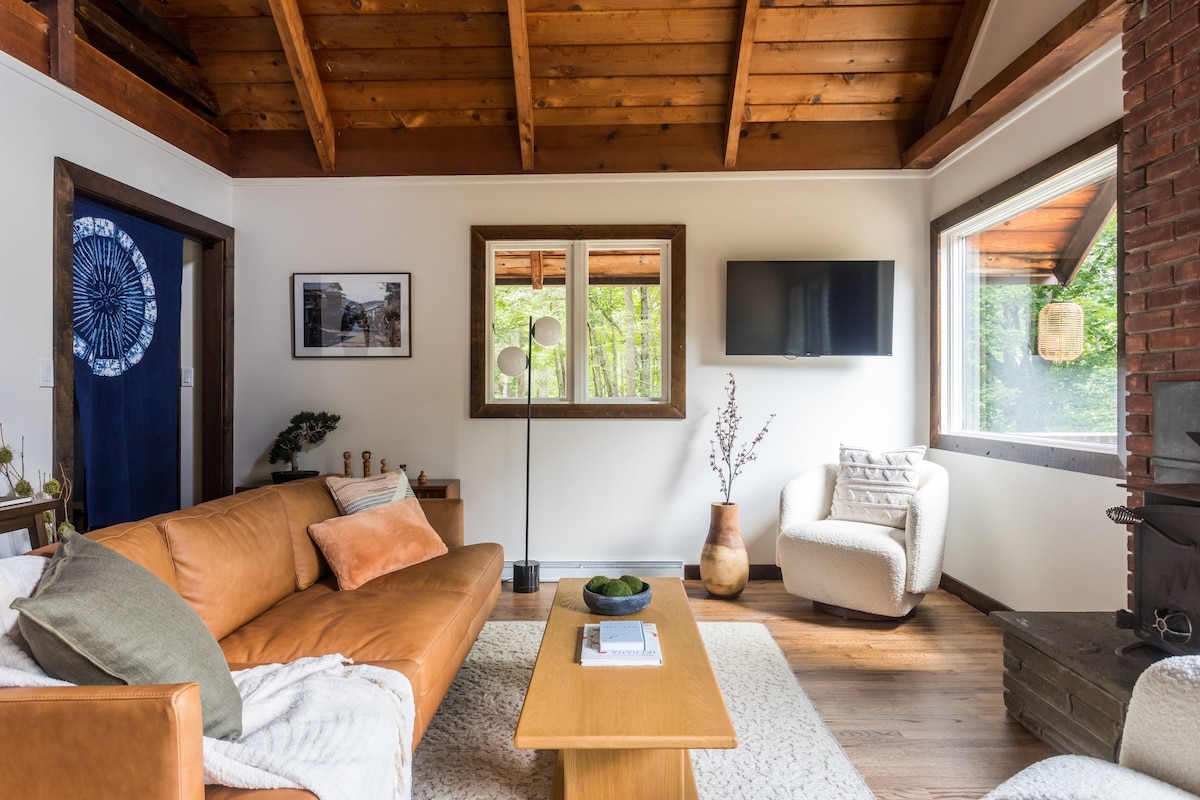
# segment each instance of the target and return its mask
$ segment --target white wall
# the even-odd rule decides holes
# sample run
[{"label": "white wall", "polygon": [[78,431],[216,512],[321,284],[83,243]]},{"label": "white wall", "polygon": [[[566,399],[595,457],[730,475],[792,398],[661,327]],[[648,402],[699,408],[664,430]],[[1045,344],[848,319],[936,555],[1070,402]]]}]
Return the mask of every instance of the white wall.
[{"label": "white wall", "polygon": [[[957,579],[1007,605],[1022,610],[1114,610],[1126,606],[1126,531],[1108,521],[1103,512],[1109,506],[1125,503],[1125,494],[1112,479],[935,450],[930,457],[950,470],[953,487],[945,571]],[[1047,92],[999,122],[986,136],[930,172],[930,220],[939,216],[1122,117],[1120,44],[1115,42],[1068,74]]]},{"label": "white wall", "polygon": [[1079,5],[1079,0],[1002,0],[990,3],[970,58],[952,104],[954,109],[973,95]]},{"label": "white wall", "polygon": [[[341,471],[343,450],[365,450],[433,477],[456,476],[463,480],[469,540],[502,541],[508,558],[520,558],[524,519],[524,420],[473,420],[468,417],[469,227],[474,224],[681,223],[687,225],[687,419],[679,421],[534,420],[531,557],[543,559],[677,559],[696,564],[720,484],[708,466],[709,440],[728,371],[736,374],[745,435],[752,436],[771,412],[778,414],[754,461],[733,486],[752,563],[773,563],[778,494],[783,483],[804,468],[835,458],[839,441],[886,448],[927,441],[927,272],[924,175],[902,173],[789,175],[239,181],[234,188],[237,226],[236,463],[238,481],[264,478],[270,470],[264,455],[275,435],[300,408],[338,412],[344,420],[327,442],[301,456],[306,467]],[[726,357],[724,353],[724,271],[727,258],[893,258],[897,265],[894,357],[801,359]],[[291,272],[402,271],[412,272],[414,356],[410,359],[290,359],[289,281]]]},{"label": "white wall", "polygon": [[[0,51],[0,243],[0,381],[0,419],[6,440],[16,447],[23,435],[27,477],[35,480],[38,469],[48,473],[52,466],[52,388],[38,388],[37,361],[52,358],[52,241],[54,157],[60,157],[227,224],[232,222],[232,181],[57,84]],[[0,494],[9,488],[0,480]]]}]

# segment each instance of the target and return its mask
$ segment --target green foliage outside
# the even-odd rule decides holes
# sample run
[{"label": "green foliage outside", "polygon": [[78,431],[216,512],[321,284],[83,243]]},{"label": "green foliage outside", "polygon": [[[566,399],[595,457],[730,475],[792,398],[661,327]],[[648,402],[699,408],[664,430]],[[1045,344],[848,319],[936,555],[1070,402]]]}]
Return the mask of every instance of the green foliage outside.
[{"label": "green foliage outside", "polygon": [[[967,397],[968,411],[974,404],[979,410],[978,426],[966,425],[968,429],[1001,433],[1063,433],[1074,439],[1114,442],[1117,423],[1117,301],[1116,278],[1118,241],[1114,214],[1069,285],[984,285],[979,287],[979,350],[975,363],[979,377],[977,404]],[[1037,355],[1037,316],[1044,304],[1068,300],[1083,307],[1085,336],[1082,357],[1070,362],[1049,362]],[[973,341],[968,330],[966,342]]]},{"label": "green foliage outside", "polygon": [[589,288],[589,365],[589,396],[595,398],[661,398],[661,291],[658,285],[594,286]]},{"label": "green foliage outside", "polygon": [[[589,286],[588,337],[588,394],[590,398],[657,398],[662,396],[661,374],[662,356],[661,326],[662,312],[661,288],[657,285],[618,286]],[[529,321],[544,316],[553,316],[569,331],[564,286],[549,286],[535,292],[528,286],[497,286],[494,293],[493,330],[496,353],[511,345],[526,351]],[[533,344],[533,396],[541,398],[565,398],[567,342],[567,337],[552,349]],[[507,377],[493,365],[493,382],[496,397],[524,398],[527,375]]]},{"label": "green foliage outside", "polygon": [[[537,320],[544,316],[554,317],[567,329],[565,286],[547,286],[537,292],[527,286],[497,286],[494,295],[493,324],[494,346],[493,361],[493,380],[495,398],[524,398],[526,394],[526,381],[530,373],[509,377],[500,372],[494,361],[494,356],[507,347],[515,346],[527,352],[530,319]],[[541,398],[565,398],[567,335],[555,346],[548,349],[534,343],[532,351],[533,396]]]}]

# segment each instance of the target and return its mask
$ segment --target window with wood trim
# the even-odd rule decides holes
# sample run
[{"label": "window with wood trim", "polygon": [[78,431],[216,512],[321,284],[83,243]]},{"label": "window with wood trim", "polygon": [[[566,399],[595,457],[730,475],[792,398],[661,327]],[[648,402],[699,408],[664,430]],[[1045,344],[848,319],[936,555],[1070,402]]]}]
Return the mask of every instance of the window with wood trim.
[{"label": "window with wood trim", "polygon": [[1104,131],[934,222],[934,299],[932,444],[938,448],[1084,472],[1118,476],[1119,333],[1118,288],[1120,268],[1117,162],[1112,131]]},{"label": "window with wood trim", "polygon": [[[472,417],[524,417],[528,395],[534,417],[681,418],[685,415],[684,302],[685,244],[683,225],[648,226],[521,226],[472,228],[471,409]],[[529,341],[530,324],[547,315],[558,321],[564,330],[561,340],[549,348]],[[508,347],[528,354],[528,369],[503,371],[499,366],[500,354]]]}]

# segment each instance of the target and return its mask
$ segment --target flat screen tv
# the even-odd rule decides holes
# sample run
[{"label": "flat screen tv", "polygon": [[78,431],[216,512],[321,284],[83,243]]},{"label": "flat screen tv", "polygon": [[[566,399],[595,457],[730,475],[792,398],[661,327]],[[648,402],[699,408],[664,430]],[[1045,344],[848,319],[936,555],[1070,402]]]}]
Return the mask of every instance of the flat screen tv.
[{"label": "flat screen tv", "polygon": [[818,260],[785,261],[727,261],[726,328],[726,355],[836,356],[892,354],[893,324],[894,261]]}]

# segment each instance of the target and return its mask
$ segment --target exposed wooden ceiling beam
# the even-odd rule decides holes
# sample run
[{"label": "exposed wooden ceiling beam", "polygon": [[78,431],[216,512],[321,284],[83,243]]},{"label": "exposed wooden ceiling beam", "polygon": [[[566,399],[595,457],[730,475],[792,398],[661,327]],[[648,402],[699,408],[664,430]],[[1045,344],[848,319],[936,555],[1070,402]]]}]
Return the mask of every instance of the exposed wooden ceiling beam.
[{"label": "exposed wooden ceiling beam", "polygon": [[724,160],[724,167],[731,168],[736,166],[738,146],[744,120],[749,82],[749,70],[755,41],[760,0],[745,0],[742,16],[729,105],[729,113]]},{"label": "exposed wooden ceiling beam", "polygon": [[81,20],[97,30],[148,68],[192,99],[204,110],[215,117],[220,116],[216,100],[185,66],[168,60],[135,36],[88,0],[78,0],[76,12]]},{"label": "exposed wooden ceiling beam", "polygon": [[990,6],[990,0],[964,0],[961,13],[931,96],[925,119],[925,131],[929,130],[944,119],[950,112],[971,55],[975,48],[979,33]]},{"label": "exposed wooden ceiling beam", "polygon": [[1094,247],[1116,207],[1117,201],[1117,179],[1113,177],[1101,183],[1098,187],[1094,197],[1079,220],[1062,251],[1059,261],[1054,270],[1054,274],[1060,284],[1066,286],[1075,276],[1084,260]]},{"label": "exposed wooden ceiling beam", "polygon": [[1086,0],[1082,3],[970,98],[929,131],[903,154],[904,168],[928,168],[934,166],[1001,118],[1044,89],[1097,49],[1121,34],[1126,0]]},{"label": "exposed wooden ceiling beam", "polygon": [[533,170],[535,163],[532,86],[528,28],[527,28],[525,0],[507,0],[508,19],[512,56],[514,87],[516,96],[518,133],[520,147],[522,168],[527,171]]},{"label": "exposed wooden ceiling beam", "polygon": [[530,253],[530,284],[533,290],[541,290],[544,286],[545,277],[542,251],[535,250]]},{"label": "exposed wooden ceiling beam", "polygon": [[111,0],[117,5],[133,16],[144,27],[170,46],[177,53],[193,65],[199,65],[199,60],[189,44],[178,32],[139,0]]},{"label": "exposed wooden ceiling beam", "polygon": [[54,0],[45,4],[49,28],[48,37],[50,54],[49,63],[49,75],[68,88],[75,88],[75,25],[74,0]]},{"label": "exposed wooden ceiling beam", "polygon": [[336,133],[320,78],[305,31],[297,0],[269,0],[270,7],[305,115],[322,170],[326,173],[333,173],[335,168],[335,147]]}]

